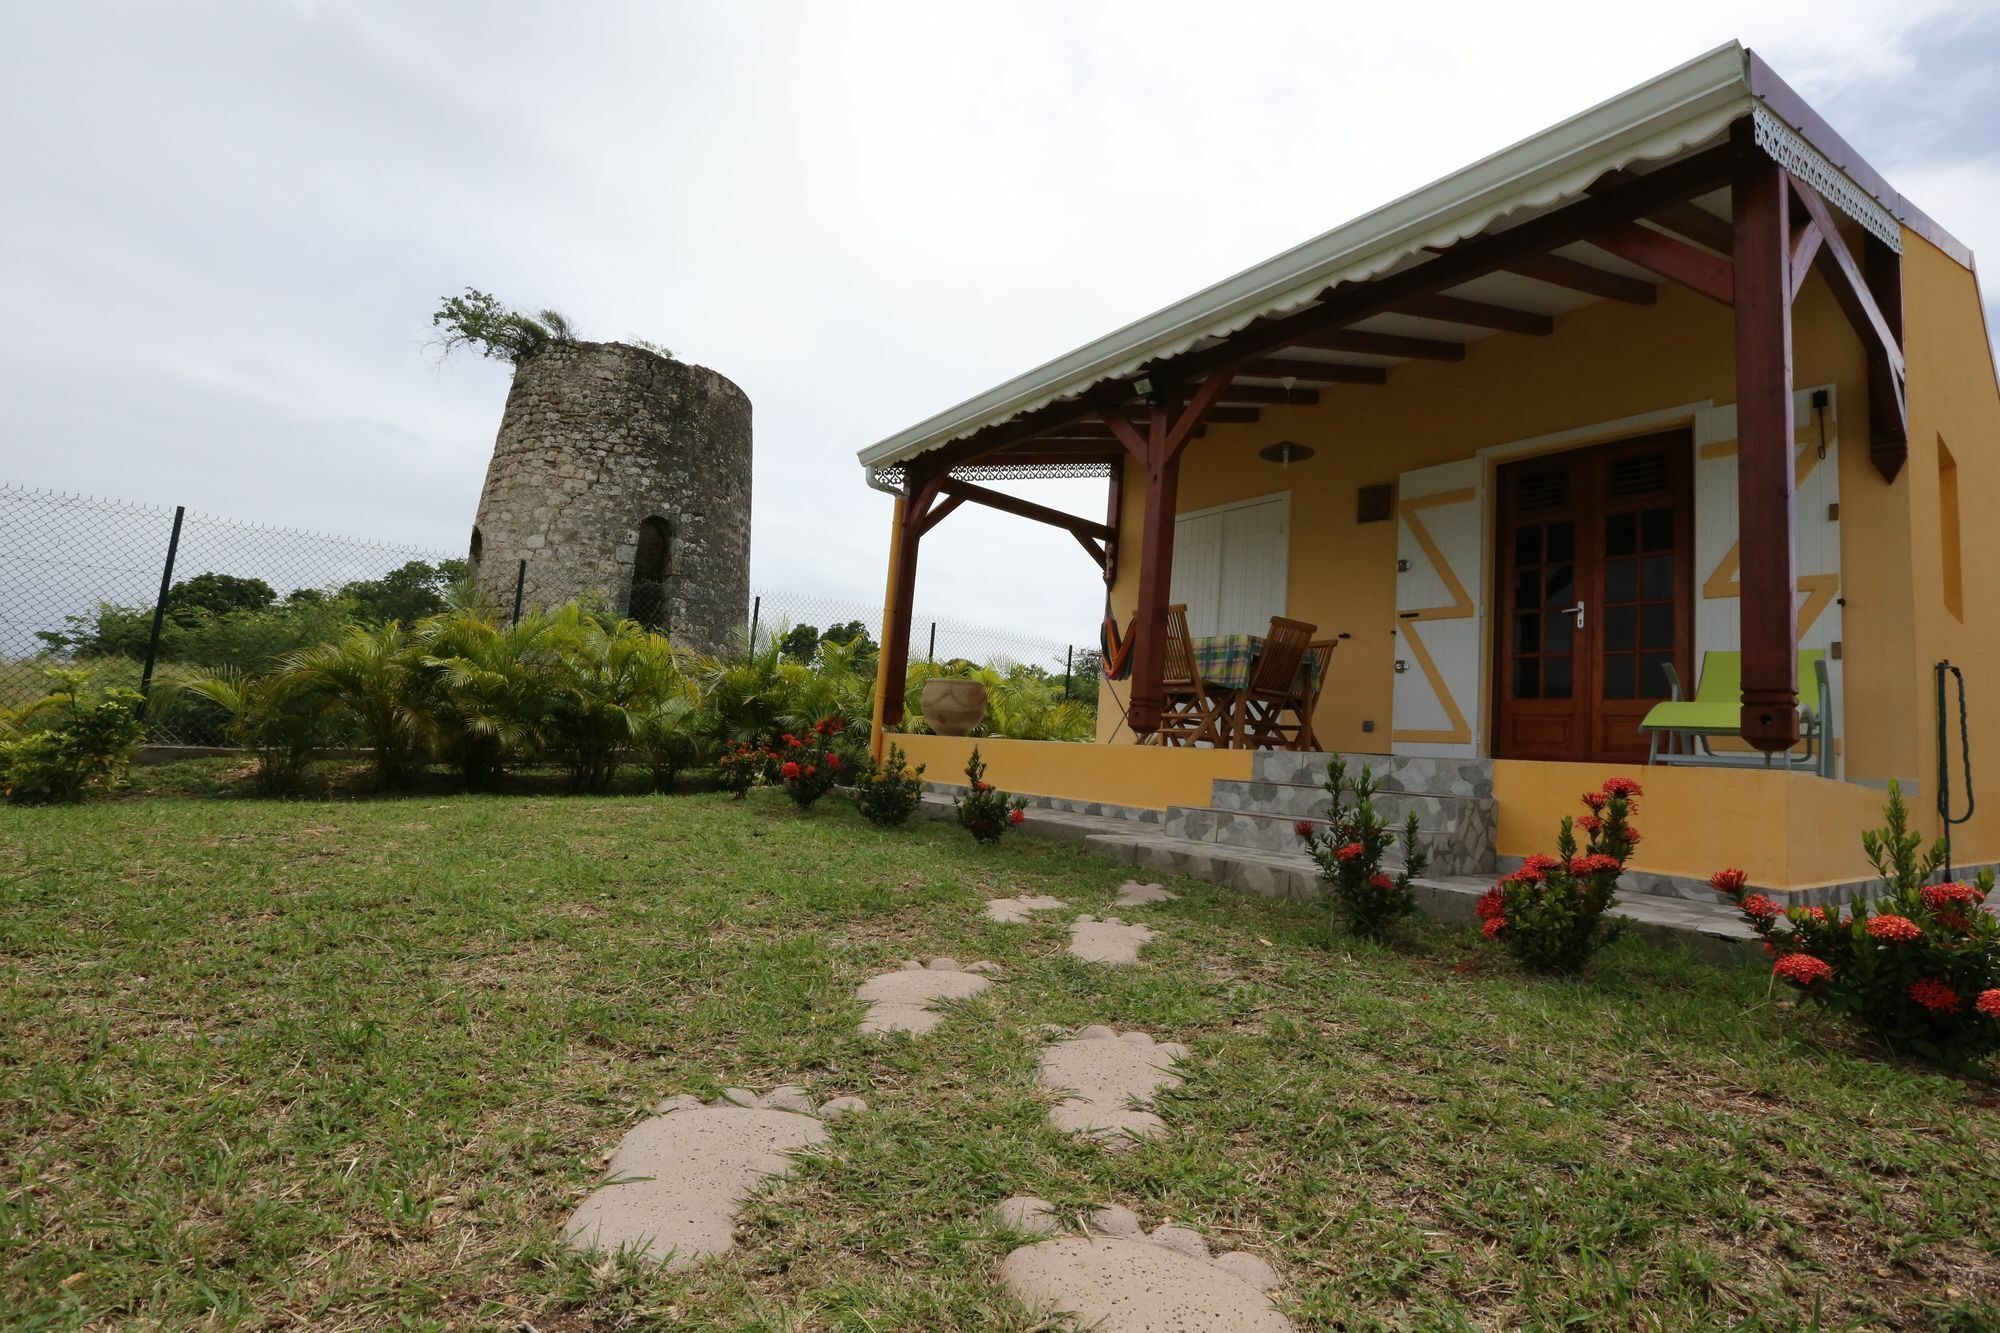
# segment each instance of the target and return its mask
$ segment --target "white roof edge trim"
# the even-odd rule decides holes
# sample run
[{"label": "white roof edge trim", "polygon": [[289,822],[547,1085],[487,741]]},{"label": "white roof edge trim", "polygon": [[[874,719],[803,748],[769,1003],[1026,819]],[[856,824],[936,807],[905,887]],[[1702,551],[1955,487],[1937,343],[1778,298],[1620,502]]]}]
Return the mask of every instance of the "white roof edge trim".
[{"label": "white roof edge trim", "polygon": [[1605,171],[1637,161],[1666,157],[1707,140],[1752,108],[1745,48],[1735,40],[1492,155],[860,451],[858,460],[868,469],[904,460],[1137,369],[1147,361],[1176,354],[1210,337],[1235,332],[1257,318],[1298,308],[1332,285],[1377,276],[1411,253],[1473,236],[1504,215],[1576,194]]}]

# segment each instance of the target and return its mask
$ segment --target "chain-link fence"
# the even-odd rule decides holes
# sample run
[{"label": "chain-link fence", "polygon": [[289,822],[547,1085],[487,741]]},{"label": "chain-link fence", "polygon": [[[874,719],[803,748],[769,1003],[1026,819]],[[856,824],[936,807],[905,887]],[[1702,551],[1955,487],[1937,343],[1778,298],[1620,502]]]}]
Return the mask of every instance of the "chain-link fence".
[{"label": "chain-link fence", "polygon": [[[45,692],[48,668],[84,666],[96,683],[148,690],[151,738],[161,743],[219,743],[212,714],[173,707],[174,691],[157,688],[179,679],[226,669],[253,671],[278,656],[327,640],[351,625],[416,620],[444,609],[466,570],[462,557],[433,550],[247,523],[156,506],[0,485],[0,707],[18,705]],[[1031,668],[1095,703],[1095,639],[1040,638],[920,613],[913,623],[910,660]],[[745,610],[745,626],[757,639],[778,642],[797,660],[811,660],[821,640],[881,639],[882,607],[827,597],[764,591]]]}]

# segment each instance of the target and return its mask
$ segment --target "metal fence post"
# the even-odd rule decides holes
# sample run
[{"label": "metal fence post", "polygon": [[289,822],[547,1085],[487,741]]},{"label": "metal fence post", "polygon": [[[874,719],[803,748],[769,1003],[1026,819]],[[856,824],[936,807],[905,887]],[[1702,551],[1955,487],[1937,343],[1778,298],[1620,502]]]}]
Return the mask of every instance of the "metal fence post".
[{"label": "metal fence post", "polygon": [[1066,645],[1066,658],[1063,696],[1066,701],[1071,697],[1074,654],[1074,645]]},{"label": "metal fence post", "polygon": [[933,620],[930,624],[929,637],[929,646],[927,654],[927,661],[935,666],[937,623]]},{"label": "metal fence post", "polygon": [[519,561],[517,569],[517,579],[513,602],[512,624],[517,626],[522,616],[525,579],[526,561],[524,557]]},{"label": "metal fence post", "polygon": [[150,687],[155,668],[165,612],[172,588],[172,581],[186,507],[177,505],[175,512],[154,611],[139,689],[141,700],[136,711],[139,717],[144,718],[150,695]]},{"label": "metal fence post", "polygon": [[749,635],[749,649],[753,655],[756,651],[757,634],[761,610],[761,594],[753,598],[753,604]]}]

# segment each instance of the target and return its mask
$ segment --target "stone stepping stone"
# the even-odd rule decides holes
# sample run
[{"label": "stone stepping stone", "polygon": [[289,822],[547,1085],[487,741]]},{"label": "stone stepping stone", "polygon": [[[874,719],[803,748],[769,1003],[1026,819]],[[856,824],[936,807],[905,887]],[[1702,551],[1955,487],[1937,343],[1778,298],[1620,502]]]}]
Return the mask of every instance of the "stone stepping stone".
[{"label": "stone stepping stone", "polygon": [[1164,1136],[1167,1125],[1149,1109],[1158,1090],[1180,1086],[1183,1081],[1171,1068],[1188,1054],[1186,1046],[1176,1042],[1156,1043],[1150,1035],[1136,1031],[1120,1034],[1109,1026],[1094,1025],[1046,1048],[1037,1062],[1037,1082],[1063,1097],[1048,1113],[1049,1123],[1060,1131],[1115,1147],[1129,1146],[1134,1139]]},{"label": "stone stepping stone", "polygon": [[[1262,1259],[1243,1250],[1212,1256],[1205,1239],[1191,1229],[1161,1224],[1148,1234],[1133,1211],[1114,1205],[1095,1210],[1087,1219],[1084,1236],[1041,1240],[1014,1250],[999,1266],[1000,1280],[1008,1292],[1033,1309],[1067,1315],[1080,1327],[1099,1333],[1179,1333],[1186,1329],[1220,1333],[1286,1333],[1294,1327],[1274,1306],[1268,1294],[1280,1284],[1276,1272]],[[1045,1200],[1023,1196],[1004,1201],[994,1209],[994,1217],[1006,1229],[1053,1237],[1061,1231],[1052,1206]]]},{"label": "stone stepping stone", "polygon": [[998,922],[1018,924],[1028,922],[1034,913],[1063,909],[1068,905],[1064,900],[1044,895],[1029,895],[1020,897],[989,900],[984,909],[984,914],[988,919]]},{"label": "stone stepping stone", "polygon": [[803,1089],[786,1084],[762,1096],[734,1087],[706,1105],[692,1095],[669,1098],[624,1136],[607,1162],[604,1183],[583,1200],[564,1228],[564,1243],[577,1252],[625,1250],[678,1270],[733,1248],[735,1223],[742,1203],[762,1182],[791,1172],[791,1154],[827,1141],[826,1122],[866,1107],[859,1097],[833,1098],[817,1109]]},{"label": "stone stepping stone", "polygon": [[1138,963],[1140,947],[1153,937],[1154,932],[1142,925],[1127,923],[1116,917],[1097,918],[1082,914],[1071,925],[1068,953],[1082,960],[1112,966],[1130,966]]},{"label": "stone stepping stone", "polygon": [[1126,881],[1118,890],[1115,905],[1120,907],[1141,906],[1162,902],[1179,900],[1180,895],[1161,885],[1136,881]]},{"label": "stone stepping stone", "polygon": [[965,1000],[987,989],[1000,968],[988,961],[963,966],[949,957],[938,957],[926,964],[916,960],[905,961],[899,970],[871,978],[856,990],[856,998],[870,1007],[858,1028],[864,1035],[899,1031],[917,1034],[927,1032],[942,1022],[944,1015],[933,1007],[938,1001]]}]

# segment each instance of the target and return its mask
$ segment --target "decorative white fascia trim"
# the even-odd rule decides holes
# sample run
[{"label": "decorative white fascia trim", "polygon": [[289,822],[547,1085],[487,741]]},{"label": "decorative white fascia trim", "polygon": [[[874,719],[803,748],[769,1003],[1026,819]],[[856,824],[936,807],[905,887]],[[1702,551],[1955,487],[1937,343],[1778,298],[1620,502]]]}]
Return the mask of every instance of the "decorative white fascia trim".
[{"label": "decorative white fascia trim", "polygon": [[1863,190],[1802,137],[1760,103],[1751,109],[1755,143],[1778,165],[1799,178],[1897,254],[1902,254],[1902,226],[1887,207]]}]

